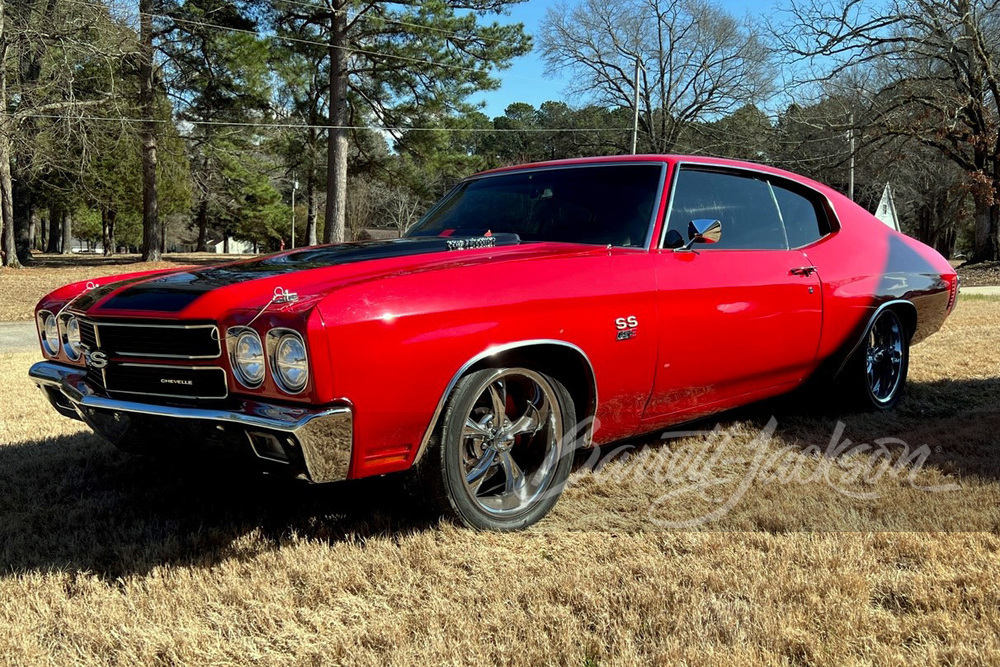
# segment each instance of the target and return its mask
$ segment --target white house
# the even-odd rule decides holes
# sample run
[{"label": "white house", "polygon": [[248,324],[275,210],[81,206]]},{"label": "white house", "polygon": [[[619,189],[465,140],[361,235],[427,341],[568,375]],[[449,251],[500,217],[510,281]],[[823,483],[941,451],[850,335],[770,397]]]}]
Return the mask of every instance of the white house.
[{"label": "white house", "polygon": [[887,183],[884,190],[880,201],[874,215],[878,219],[891,228],[900,232],[900,224],[890,184]]},{"label": "white house", "polygon": [[[253,244],[251,242],[243,241],[239,241],[231,237],[230,236],[228,252],[230,254],[253,254],[254,252]],[[225,241],[220,241],[214,245],[214,252],[220,254],[225,253]]]}]

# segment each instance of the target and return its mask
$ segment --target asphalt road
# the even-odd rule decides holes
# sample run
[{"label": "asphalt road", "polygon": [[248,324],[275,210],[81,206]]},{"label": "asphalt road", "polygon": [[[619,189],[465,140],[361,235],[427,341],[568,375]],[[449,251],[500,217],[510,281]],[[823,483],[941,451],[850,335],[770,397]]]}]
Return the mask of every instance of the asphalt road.
[{"label": "asphalt road", "polygon": [[35,351],[39,351],[39,344],[34,321],[24,322],[0,322],[0,353],[11,353]]},{"label": "asphalt road", "polygon": [[985,286],[975,287],[972,286],[968,287],[960,287],[960,294],[974,294],[988,296],[1000,296],[1000,286]]}]

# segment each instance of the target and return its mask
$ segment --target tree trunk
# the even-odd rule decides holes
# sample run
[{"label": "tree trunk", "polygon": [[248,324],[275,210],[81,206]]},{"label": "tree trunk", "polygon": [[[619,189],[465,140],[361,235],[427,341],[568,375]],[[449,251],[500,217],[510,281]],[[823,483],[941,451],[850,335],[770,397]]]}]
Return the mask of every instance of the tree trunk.
[{"label": "tree trunk", "polygon": [[196,252],[207,252],[208,210],[208,204],[207,195],[204,195],[199,203],[197,215],[198,233]]},{"label": "tree trunk", "polygon": [[162,240],[158,215],[157,183],[156,178],[157,156],[157,131],[155,119],[154,70],[154,57],[152,25],[153,0],[139,0],[140,40],[140,104],[143,116],[142,143],[143,213],[143,238],[142,261],[160,261],[162,251]]},{"label": "tree trunk", "polygon": [[316,182],[311,171],[306,180],[307,218],[307,227],[306,231],[307,245],[312,246],[318,245],[317,230]]},{"label": "tree trunk", "polygon": [[348,79],[347,66],[348,62],[347,41],[347,9],[345,0],[337,0],[333,5],[330,36],[330,115],[331,127],[328,131],[328,162],[324,241],[328,243],[339,243],[345,241],[348,141],[348,110],[347,89]]},{"label": "tree trunk", "polygon": [[1000,259],[998,255],[1000,224],[1000,206],[978,193],[974,193],[974,215],[975,227],[974,248],[971,260],[973,263]]},{"label": "tree trunk", "polygon": [[13,131],[13,121],[7,113],[7,100],[6,81],[8,42],[5,30],[5,0],[0,0],[0,218],[2,233],[0,244],[2,251],[2,265],[16,268],[20,266],[17,254],[14,223],[11,166],[11,143]]},{"label": "tree trunk", "polygon": [[101,212],[102,240],[103,255],[108,257],[108,246],[109,242],[108,227],[108,207],[101,205]]},{"label": "tree trunk", "polygon": [[29,245],[29,250],[34,250],[39,247],[37,243],[41,220],[37,210],[32,210],[29,215],[29,225],[28,229]]},{"label": "tree trunk", "polygon": [[69,208],[64,208],[63,211],[62,234],[62,240],[60,248],[61,254],[70,254],[72,250],[72,225],[71,214]]},{"label": "tree trunk", "polygon": [[62,218],[62,211],[60,206],[56,204],[51,204],[49,208],[49,216],[47,244],[45,250],[46,253],[54,254],[59,252],[59,242],[61,238],[60,231],[60,225]]},{"label": "tree trunk", "polygon": [[32,194],[23,176],[14,180],[12,186],[13,217],[14,221],[15,243],[18,261],[23,265],[28,265],[32,263],[31,248],[31,238]]},{"label": "tree trunk", "polygon": [[107,222],[107,231],[108,245],[105,246],[105,256],[111,256],[116,254],[116,240],[115,231],[117,214],[117,210],[114,208],[109,208]]}]

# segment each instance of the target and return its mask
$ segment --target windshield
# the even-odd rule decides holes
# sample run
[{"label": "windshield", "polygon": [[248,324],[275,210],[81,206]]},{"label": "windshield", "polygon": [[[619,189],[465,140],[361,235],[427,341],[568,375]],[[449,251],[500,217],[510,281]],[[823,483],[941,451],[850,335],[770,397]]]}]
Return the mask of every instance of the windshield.
[{"label": "windshield", "polygon": [[459,185],[408,232],[407,236],[479,236],[487,233],[515,233],[524,241],[548,241],[634,247],[645,247],[661,183],[662,164],[610,164],[595,166],[557,168],[499,174],[472,179]]}]

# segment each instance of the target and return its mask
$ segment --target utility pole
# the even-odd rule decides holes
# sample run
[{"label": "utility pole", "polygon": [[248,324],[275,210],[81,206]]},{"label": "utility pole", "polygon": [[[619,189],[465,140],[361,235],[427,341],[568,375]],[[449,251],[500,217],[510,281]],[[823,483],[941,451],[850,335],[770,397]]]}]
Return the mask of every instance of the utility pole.
[{"label": "utility pole", "polygon": [[854,201],[855,178],[855,144],[854,121],[854,114],[853,111],[850,115],[849,143],[850,147],[849,186],[849,191],[848,195],[850,200]]},{"label": "utility pole", "polygon": [[291,247],[293,250],[296,246],[295,225],[295,219],[296,215],[295,210],[295,204],[296,194],[299,184],[297,179],[293,179],[293,188],[291,198]]},{"label": "utility pole", "polygon": [[636,54],[635,59],[634,88],[634,98],[633,102],[634,112],[633,122],[632,145],[631,153],[634,155],[637,151],[637,138],[639,111],[639,76],[641,64],[640,58]]}]

